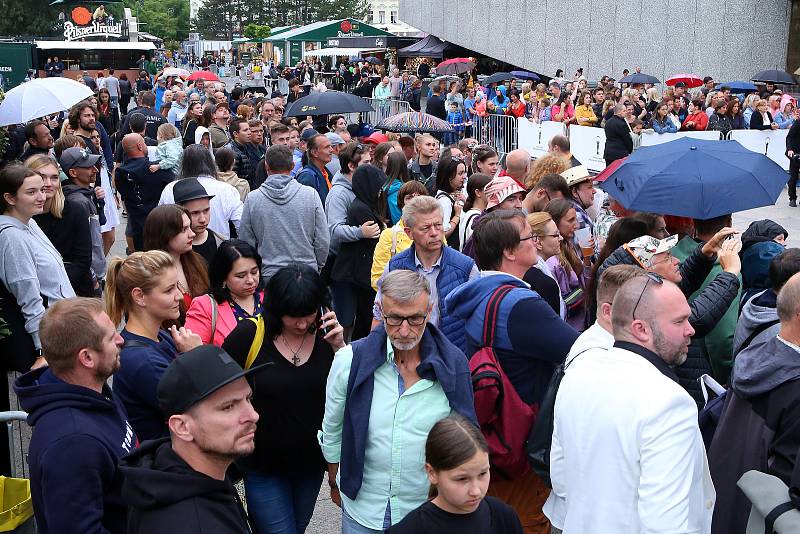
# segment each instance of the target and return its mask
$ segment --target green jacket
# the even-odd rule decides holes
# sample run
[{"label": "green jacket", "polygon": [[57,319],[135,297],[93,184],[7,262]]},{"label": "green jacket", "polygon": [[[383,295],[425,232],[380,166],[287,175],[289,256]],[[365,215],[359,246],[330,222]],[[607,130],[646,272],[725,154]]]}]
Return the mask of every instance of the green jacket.
[{"label": "green jacket", "polygon": [[[741,275],[739,275],[740,287],[736,297],[718,323],[716,327],[712,330],[701,340],[709,357],[714,376],[722,384],[726,384],[733,364],[733,343],[738,317],[738,312],[741,295]],[[692,238],[687,236],[681,239],[671,251],[673,255],[682,262],[694,251],[699,243]],[[688,300],[692,301],[719,274],[723,272],[719,262],[715,261],[714,265],[699,289],[692,294]]]}]

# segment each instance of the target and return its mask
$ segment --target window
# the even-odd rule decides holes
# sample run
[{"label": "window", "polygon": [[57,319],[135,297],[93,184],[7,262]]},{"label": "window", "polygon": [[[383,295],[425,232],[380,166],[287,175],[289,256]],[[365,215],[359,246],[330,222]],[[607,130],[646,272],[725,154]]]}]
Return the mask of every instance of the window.
[{"label": "window", "polygon": [[382,11],[378,11],[378,16],[379,18],[378,23],[380,24],[384,24],[386,23],[386,19],[385,15],[386,15],[385,11],[381,10]]},{"label": "window", "polygon": [[395,24],[397,24],[397,11],[391,11],[390,14],[390,23]]}]

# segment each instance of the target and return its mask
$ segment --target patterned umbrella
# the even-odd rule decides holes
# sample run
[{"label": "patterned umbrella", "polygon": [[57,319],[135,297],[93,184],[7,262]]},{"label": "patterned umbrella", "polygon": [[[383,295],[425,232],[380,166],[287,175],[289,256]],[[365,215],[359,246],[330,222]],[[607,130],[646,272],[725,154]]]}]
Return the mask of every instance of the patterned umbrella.
[{"label": "patterned umbrella", "polygon": [[454,131],[452,126],[448,122],[428,114],[419,112],[405,112],[388,117],[377,124],[374,128],[394,132],[427,132],[431,133],[448,132]]},{"label": "patterned umbrella", "polygon": [[695,75],[691,74],[677,74],[667,79],[664,83],[668,86],[675,86],[677,83],[682,82],[689,88],[694,88],[699,87],[703,85],[702,79]]},{"label": "patterned umbrella", "polygon": [[443,61],[437,65],[435,69],[437,74],[442,75],[458,75],[464,73],[469,72],[475,68],[475,63],[468,58],[454,58]]}]

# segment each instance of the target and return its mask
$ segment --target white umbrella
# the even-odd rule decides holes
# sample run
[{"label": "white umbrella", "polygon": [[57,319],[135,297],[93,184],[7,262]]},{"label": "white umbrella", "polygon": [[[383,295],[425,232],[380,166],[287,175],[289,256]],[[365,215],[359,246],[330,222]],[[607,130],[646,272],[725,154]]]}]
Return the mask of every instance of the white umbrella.
[{"label": "white umbrella", "polygon": [[28,121],[66,110],[81,101],[94,95],[93,91],[87,86],[69,78],[59,77],[52,77],[48,78],[39,78],[22,84],[7,92],[3,101],[0,105],[0,126],[28,123]]},{"label": "white umbrella", "polygon": [[163,71],[161,75],[162,77],[177,76],[186,79],[190,75],[189,71],[185,69],[172,67],[173,68],[168,68]]}]

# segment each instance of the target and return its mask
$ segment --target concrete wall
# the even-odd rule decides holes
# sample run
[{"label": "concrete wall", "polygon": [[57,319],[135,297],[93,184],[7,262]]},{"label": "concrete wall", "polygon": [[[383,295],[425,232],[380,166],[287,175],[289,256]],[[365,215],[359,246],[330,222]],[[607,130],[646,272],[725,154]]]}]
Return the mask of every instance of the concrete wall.
[{"label": "concrete wall", "polygon": [[786,67],[788,34],[791,4],[788,0],[615,0],[400,0],[400,19],[415,27],[445,40],[494,58],[552,76],[559,67],[570,78],[578,67],[583,67],[588,78],[595,81],[605,74],[619,78],[623,69],[641,66],[642,71],[663,80],[673,74],[688,72],[701,76],[710,75],[719,80],[749,79],[759,70]]}]

